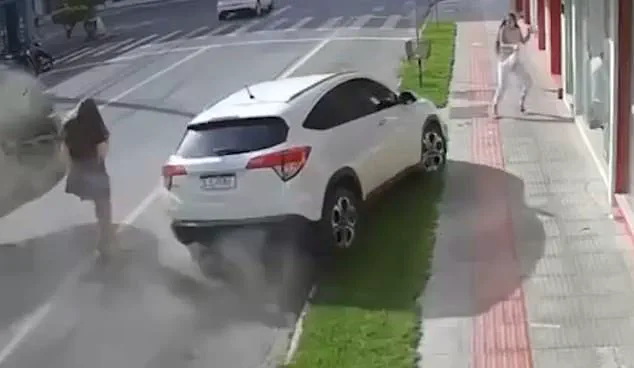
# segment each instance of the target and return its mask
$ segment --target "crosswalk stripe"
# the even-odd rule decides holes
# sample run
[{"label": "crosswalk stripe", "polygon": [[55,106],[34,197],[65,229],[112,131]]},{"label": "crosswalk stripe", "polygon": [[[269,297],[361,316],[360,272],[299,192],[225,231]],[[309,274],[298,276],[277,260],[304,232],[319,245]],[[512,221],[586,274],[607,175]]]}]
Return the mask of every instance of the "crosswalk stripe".
[{"label": "crosswalk stripe", "polygon": [[70,53],[71,54],[66,55],[63,57],[56,60],[57,63],[62,63],[67,61],[75,56],[79,54],[82,54],[92,49],[89,47],[84,47],[80,49]]},{"label": "crosswalk stripe", "polygon": [[256,21],[251,21],[246,23],[229,34],[227,35],[230,36],[236,36],[244,33],[249,29],[257,25],[262,21],[260,20],[254,20]]},{"label": "crosswalk stripe", "polygon": [[321,25],[322,26],[316,29],[319,31],[324,31],[332,29],[333,27],[339,23],[340,23],[343,18],[344,17],[334,17],[336,18],[331,18],[327,21]]},{"label": "crosswalk stripe", "polygon": [[102,46],[106,46],[105,48],[106,48],[110,47],[110,44],[106,44],[95,48],[88,48],[85,52],[79,53],[70,58],[64,61],[70,63],[84,57],[94,53],[96,52],[100,52],[104,47]]},{"label": "crosswalk stripe", "polygon": [[286,28],[284,31],[288,32],[295,31],[302,27],[308,23],[313,20],[313,17],[305,17],[290,27]]},{"label": "crosswalk stripe", "polygon": [[382,29],[392,29],[396,27],[401,18],[401,16],[397,15],[389,15],[383,25],[379,28]]},{"label": "crosswalk stripe", "polygon": [[93,53],[92,56],[98,57],[104,55],[109,52],[118,48],[118,47],[125,46],[126,44],[134,41],[134,38],[129,38],[129,39],[119,42],[115,43],[109,47],[106,48],[96,53]]},{"label": "crosswalk stripe", "polygon": [[371,15],[366,15],[368,14],[357,17],[356,16],[356,20],[347,28],[356,29],[360,29],[367,23],[371,20],[373,16]]},{"label": "crosswalk stripe", "polygon": [[183,32],[180,30],[176,30],[161,37],[153,41],[154,44],[161,43]]},{"label": "crosswalk stripe", "polygon": [[234,25],[232,23],[228,23],[226,24],[219,26],[221,27],[216,28],[209,33],[209,35],[215,36],[232,26]]},{"label": "crosswalk stripe", "polygon": [[278,16],[283,13],[287,11],[292,7],[289,6],[285,6],[283,7],[273,11],[270,15],[269,13],[269,17],[273,17]]},{"label": "crosswalk stripe", "polygon": [[284,23],[287,22],[287,18],[280,18],[265,28],[265,30],[273,30],[275,29]]},{"label": "crosswalk stripe", "polygon": [[209,30],[209,27],[207,26],[202,26],[188,33],[183,36],[185,38],[192,38],[204,33]]},{"label": "crosswalk stripe", "polygon": [[158,34],[153,34],[138,40],[135,42],[124,47],[120,49],[119,50],[120,54],[128,51],[155,38],[159,36]]}]

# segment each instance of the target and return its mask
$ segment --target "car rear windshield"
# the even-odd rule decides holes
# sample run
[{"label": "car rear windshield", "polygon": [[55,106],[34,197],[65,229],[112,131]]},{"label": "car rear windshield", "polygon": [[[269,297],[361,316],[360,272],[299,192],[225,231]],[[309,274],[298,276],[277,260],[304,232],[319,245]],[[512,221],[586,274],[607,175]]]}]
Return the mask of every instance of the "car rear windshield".
[{"label": "car rear windshield", "polygon": [[186,158],[194,158],[211,157],[245,153],[265,149],[285,142],[288,134],[288,127],[284,120],[278,117],[263,117],[259,118],[237,119],[218,121],[189,126],[176,153],[180,156]]}]

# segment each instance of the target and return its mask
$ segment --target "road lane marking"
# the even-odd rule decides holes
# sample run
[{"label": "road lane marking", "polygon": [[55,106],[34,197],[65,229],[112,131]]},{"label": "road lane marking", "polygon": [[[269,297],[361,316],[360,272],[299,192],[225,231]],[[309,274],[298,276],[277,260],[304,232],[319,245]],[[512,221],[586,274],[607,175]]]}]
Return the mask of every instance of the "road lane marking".
[{"label": "road lane marking", "polygon": [[311,17],[305,17],[290,27],[284,30],[284,31],[289,32],[296,31],[301,28],[305,25],[312,21],[315,18]]},{"label": "road lane marking", "polygon": [[347,28],[352,29],[360,29],[373,18],[373,16],[368,14],[360,16]]},{"label": "road lane marking", "polygon": [[[0,366],[5,363],[10,356],[16,351],[29,335],[32,332],[38,327],[50,312],[56,300],[67,290],[75,286],[79,281],[82,274],[94,264],[96,256],[92,256],[85,259],[77,266],[72,269],[55,291],[50,299],[40,306],[23,320],[16,328],[16,332],[7,344],[0,351]],[[204,47],[152,75],[101,105],[101,108],[105,107],[118,101],[176,68],[209,50],[209,48]],[[138,206],[125,217],[116,230],[118,234],[123,229],[125,225],[130,225],[151,205],[161,192],[161,183],[154,188],[150,194],[141,201]],[[50,89],[47,93],[51,93]]]},{"label": "road lane marking", "polygon": [[234,31],[226,35],[227,36],[234,37],[242,34],[246,32],[251,28],[261,23],[263,19],[258,19],[260,20],[251,21],[247,22],[238,28]]},{"label": "road lane marking", "polygon": [[210,30],[209,26],[202,26],[184,35],[183,38],[193,38],[203,33],[205,33],[209,30]]},{"label": "road lane marking", "polygon": [[285,6],[283,7],[273,11],[269,16],[270,17],[274,17],[278,16],[283,13],[287,11],[292,7],[289,6]]},{"label": "road lane marking", "polygon": [[286,18],[281,18],[272,23],[263,30],[275,30],[281,25],[287,22],[289,20]]},{"label": "road lane marking", "polygon": [[130,38],[123,41],[115,43],[109,47],[107,47],[100,51],[92,54],[92,56],[98,57],[99,56],[105,55],[105,54],[114,50],[121,46],[125,46],[126,44],[134,41],[134,38]]},{"label": "road lane marking", "polygon": [[66,63],[70,63],[88,55],[97,50],[99,49],[97,47],[97,49],[90,47],[86,49],[83,52],[77,53],[70,58],[68,58],[65,60],[63,61]]},{"label": "road lane marking", "polygon": [[128,51],[155,38],[159,36],[157,33],[150,35],[143,38],[139,40],[120,49],[120,52],[123,53]]},{"label": "road lane marking", "polygon": [[339,17],[331,18],[324,23],[318,28],[317,27],[317,31],[330,31],[338,24],[342,21],[343,17]]},{"label": "road lane marking", "polygon": [[163,42],[183,32],[180,30],[176,30],[161,37],[157,39],[152,42],[154,44],[158,44]]},{"label": "road lane marking", "polygon": [[401,18],[401,16],[397,15],[389,15],[383,25],[379,28],[382,29],[394,29],[397,25],[399,22]]},{"label": "road lane marking", "polygon": [[209,35],[214,36],[219,34],[220,33],[221,33],[230,27],[234,25],[235,24],[230,23],[226,23],[212,30],[209,34]]},{"label": "road lane marking", "polygon": [[70,59],[74,58],[76,55],[84,53],[92,49],[89,47],[84,47],[72,52],[56,60],[56,63],[63,63]]}]

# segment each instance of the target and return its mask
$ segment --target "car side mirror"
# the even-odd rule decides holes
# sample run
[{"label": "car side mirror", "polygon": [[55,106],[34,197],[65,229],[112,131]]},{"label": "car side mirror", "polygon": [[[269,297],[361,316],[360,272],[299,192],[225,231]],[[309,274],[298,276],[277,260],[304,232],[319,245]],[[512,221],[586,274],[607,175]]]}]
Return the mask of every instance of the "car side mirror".
[{"label": "car side mirror", "polygon": [[410,91],[403,91],[399,94],[398,99],[399,103],[407,105],[417,101],[418,99],[414,93]]}]

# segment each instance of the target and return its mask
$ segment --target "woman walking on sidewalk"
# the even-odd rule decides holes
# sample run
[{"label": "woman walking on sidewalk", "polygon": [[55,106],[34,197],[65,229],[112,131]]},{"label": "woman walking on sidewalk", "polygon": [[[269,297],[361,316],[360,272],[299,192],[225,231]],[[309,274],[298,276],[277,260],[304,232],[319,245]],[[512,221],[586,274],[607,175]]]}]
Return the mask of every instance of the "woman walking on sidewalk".
[{"label": "woman walking on sidewalk", "polygon": [[105,167],[105,160],[108,149],[109,134],[94,99],[89,98],[80,102],[75,114],[64,125],[64,154],[68,159],[70,168],[66,185],[66,192],[75,195],[81,200],[88,200],[94,202],[95,214],[97,219],[99,234],[97,245],[100,255],[105,256],[111,255],[114,238],[114,227],[112,223],[112,212],[110,194],[110,179]]},{"label": "woman walking on sidewalk", "polygon": [[495,45],[495,50],[498,57],[497,72],[498,85],[493,100],[493,112],[494,116],[498,117],[498,107],[499,103],[506,91],[510,74],[514,74],[520,79],[522,86],[520,101],[520,111],[525,113],[525,99],[532,85],[532,79],[525,66],[521,56],[521,51],[522,47],[530,38],[533,29],[528,28],[528,33],[524,36],[519,26],[517,17],[514,13],[510,13],[502,22],[499,28]]}]

